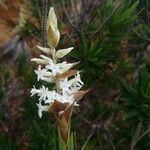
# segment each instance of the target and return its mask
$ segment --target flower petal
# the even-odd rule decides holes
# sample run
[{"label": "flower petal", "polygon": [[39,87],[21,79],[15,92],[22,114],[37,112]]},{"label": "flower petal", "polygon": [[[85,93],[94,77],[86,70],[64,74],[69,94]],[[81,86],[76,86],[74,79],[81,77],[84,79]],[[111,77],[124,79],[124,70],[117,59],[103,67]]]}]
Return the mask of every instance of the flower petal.
[{"label": "flower petal", "polygon": [[55,15],[54,9],[55,8],[51,7],[49,13],[49,15],[47,21],[47,41],[50,48],[54,48],[56,47],[58,43],[60,38],[60,34],[58,29],[57,20],[56,13]]},{"label": "flower petal", "polygon": [[58,29],[54,29],[50,26],[49,25],[47,32],[47,38],[48,46],[51,48],[55,48],[58,44],[60,37],[60,33]]},{"label": "flower petal", "polygon": [[48,27],[53,25],[56,29],[58,25],[57,24],[57,18],[53,7],[51,7],[49,11],[49,13],[47,21],[47,30],[48,28]]},{"label": "flower petal", "polygon": [[30,60],[33,61],[34,61],[39,64],[45,64],[45,65],[49,63],[45,60],[38,58],[34,58]]},{"label": "flower petal", "polygon": [[53,64],[53,60],[50,58],[46,56],[42,55],[39,56],[44,59],[46,61],[51,64],[52,62]]},{"label": "flower petal", "polygon": [[44,111],[48,111],[50,106],[46,105],[44,107],[41,103],[41,101],[37,104],[38,110],[38,114],[41,119],[42,115],[43,110]]},{"label": "flower petal", "polygon": [[63,57],[69,53],[73,48],[74,47],[70,47],[70,48],[58,50],[56,53],[56,58],[58,59]]},{"label": "flower petal", "polygon": [[42,47],[37,45],[38,49],[47,54],[52,54],[52,50],[51,52],[50,48]]}]

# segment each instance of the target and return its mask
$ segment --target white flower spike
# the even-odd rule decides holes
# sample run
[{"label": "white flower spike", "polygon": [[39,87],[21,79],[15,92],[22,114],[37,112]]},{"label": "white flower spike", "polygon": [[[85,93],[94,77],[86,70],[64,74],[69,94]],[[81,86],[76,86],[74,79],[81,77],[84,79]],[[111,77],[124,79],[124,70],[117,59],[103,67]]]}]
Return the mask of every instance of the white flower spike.
[{"label": "white flower spike", "polygon": [[44,81],[55,84],[55,86],[53,90],[49,90],[45,85],[41,86],[41,88],[37,89],[33,86],[33,87],[30,92],[32,96],[37,95],[38,97],[38,101],[37,105],[38,109],[38,114],[41,119],[42,116],[42,112],[45,111],[49,111],[51,110],[51,106],[56,102],[66,105],[71,106],[78,106],[77,101],[83,97],[83,95],[87,92],[83,91],[78,91],[83,87],[84,83],[81,80],[80,76],[80,72],[77,70],[71,70],[74,66],[78,64],[80,62],[70,63],[65,62],[67,61],[61,62],[60,62],[59,58],[60,59],[68,54],[73,48],[73,47],[57,50],[55,48],[57,45],[59,41],[60,36],[59,34],[57,22],[57,18],[54,11],[54,8],[50,8],[49,14],[47,22],[47,39],[49,48],[38,46],[37,46],[39,50],[46,54],[46,56],[44,55],[40,55],[40,58],[35,58],[31,59],[31,61],[35,61],[39,65],[37,70],[35,70],[35,72],[37,76],[37,81],[41,80]]}]

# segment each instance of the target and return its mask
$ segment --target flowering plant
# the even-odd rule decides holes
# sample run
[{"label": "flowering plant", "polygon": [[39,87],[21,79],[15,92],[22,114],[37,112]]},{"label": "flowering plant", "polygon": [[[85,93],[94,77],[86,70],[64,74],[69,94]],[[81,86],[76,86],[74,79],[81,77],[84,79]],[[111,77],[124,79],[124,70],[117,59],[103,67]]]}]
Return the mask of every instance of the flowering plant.
[{"label": "flowering plant", "polygon": [[34,87],[31,90],[31,96],[35,95],[39,96],[37,105],[38,109],[38,114],[41,119],[42,115],[42,112],[45,111],[49,112],[53,112],[56,118],[59,131],[61,139],[65,150],[68,146],[70,133],[70,122],[73,109],[73,106],[78,106],[77,102],[82,98],[87,91],[88,90],[84,91],[79,90],[83,87],[84,83],[81,80],[80,75],[80,71],[71,68],[78,64],[78,62],[72,63],[68,63],[65,61],[60,63],[60,59],[69,53],[73,48],[74,47],[72,47],[65,49],[58,50],[54,49],[57,47],[60,37],[60,33],[57,27],[57,18],[54,11],[54,8],[50,8],[49,14],[47,22],[47,29],[46,27],[47,35],[47,41],[49,48],[38,46],[37,46],[39,50],[46,54],[46,56],[44,55],[40,55],[40,58],[34,58],[30,61],[34,61],[39,64],[39,65],[38,69],[34,71],[37,75],[37,81],[41,80],[45,81],[49,83],[54,83],[55,85],[52,91],[49,90],[48,87],[43,86],[38,89]]}]

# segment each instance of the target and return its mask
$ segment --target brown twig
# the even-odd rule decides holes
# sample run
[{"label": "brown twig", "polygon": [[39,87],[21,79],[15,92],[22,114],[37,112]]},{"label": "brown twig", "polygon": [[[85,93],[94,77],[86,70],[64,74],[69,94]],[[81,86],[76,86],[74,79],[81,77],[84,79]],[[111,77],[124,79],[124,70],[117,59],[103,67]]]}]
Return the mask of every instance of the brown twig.
[{"label": "brown twig", "polygon": [[47,11],[48,7],[47,9],[48,4],[48,0],[42,0],[41,2],[42,6],[41,13],[42,11],[42,16],[41,27],[42,35],[41,40],[41,44],[44,48],[46,45],[46,41],[47,43],[46,38],[46,27],[47,17],[48,9]]},{"label": "brown twig", "polygon": [[88,137],[87,138],[87,139],[81,149],[81,150],[85,150],[85,148],[87,144],[95,132],[96,131],[92,131]]}]

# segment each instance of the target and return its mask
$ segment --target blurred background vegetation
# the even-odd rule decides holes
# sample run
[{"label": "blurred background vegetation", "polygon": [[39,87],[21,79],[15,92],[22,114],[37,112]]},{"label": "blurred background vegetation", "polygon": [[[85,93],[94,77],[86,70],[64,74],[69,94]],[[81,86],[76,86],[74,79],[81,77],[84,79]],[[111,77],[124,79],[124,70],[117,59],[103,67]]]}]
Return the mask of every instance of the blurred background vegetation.
[{"label": "blurred background vegetation", "polygon": [[33,85],[39,86],[42,83],[37,83],[34,70],[37,66],[30,62],[31,58],[39,55],[36,45],[44,45],[44,19],[48,9],[52,6],[54,7],[58,18],[61,37],[59,48],[63,48],[71,46],[75,47],[74,51],[66,58],[69,61],[80,61],[79,68],[82,72],[82,78],[85,84],[85,88],[89,88],[90,92],[79,102],[80,106],[75,108],[72,119],[72,129],[77,146],[75,150],[150,150],[150,0],[53,0],[46,1],[44,6],[44,0],[0,0],[0,150],[58,150],[58,144],[56,124],[53,115],[45,113],[42,119],[38,118],[37,108],[35,104],[37,100],[35,97],[30,97],[30,90]]}]

